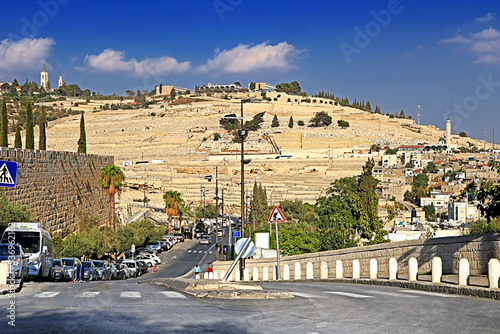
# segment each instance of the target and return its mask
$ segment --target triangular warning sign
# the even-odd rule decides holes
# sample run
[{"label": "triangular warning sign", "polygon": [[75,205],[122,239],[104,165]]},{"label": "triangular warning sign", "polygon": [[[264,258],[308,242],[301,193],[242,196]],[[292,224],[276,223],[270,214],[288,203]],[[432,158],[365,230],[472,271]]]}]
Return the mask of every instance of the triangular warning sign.
[{"label": "triangular warning sign", "polygon": [[15,183],[15,182],[10,173],[9,169],[8,169],[6,164],[4,163],[0,169],[0,183],[14,185]]},{"label": "triangular warning sign", "polygon": [[269,218],[269,223],[282,223],[286,222],[286,220],[284,216],[279,209],[278,206],[274,206],[274,207]]}]

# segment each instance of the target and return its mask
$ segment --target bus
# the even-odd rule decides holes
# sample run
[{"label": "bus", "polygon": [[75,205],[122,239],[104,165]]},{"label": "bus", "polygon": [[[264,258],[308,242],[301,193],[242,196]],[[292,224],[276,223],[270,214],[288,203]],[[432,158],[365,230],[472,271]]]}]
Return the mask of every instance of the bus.
[{"label": "bus", "polygon": [[13,222],[7,228],[4,232],[1,240],[2,243],[13,244],[19,244],[22,248],[25,254],[29,256],[29,262],[28,275],[33,277],[44,278],[50,277],[50,272],[52,267],[53,255],[53,246],[50,233],[39,223]]}]

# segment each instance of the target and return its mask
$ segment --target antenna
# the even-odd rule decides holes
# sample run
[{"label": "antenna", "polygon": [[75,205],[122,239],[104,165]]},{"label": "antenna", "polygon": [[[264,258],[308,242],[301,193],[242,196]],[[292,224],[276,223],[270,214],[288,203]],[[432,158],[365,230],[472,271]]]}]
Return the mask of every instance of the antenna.
[{"label": "antenna", "polygon": [[420,105],[418,105],[417,108],[418,108],[417,115],[417,125],[420,125],[420,115],[421,117],[420,112]]}]

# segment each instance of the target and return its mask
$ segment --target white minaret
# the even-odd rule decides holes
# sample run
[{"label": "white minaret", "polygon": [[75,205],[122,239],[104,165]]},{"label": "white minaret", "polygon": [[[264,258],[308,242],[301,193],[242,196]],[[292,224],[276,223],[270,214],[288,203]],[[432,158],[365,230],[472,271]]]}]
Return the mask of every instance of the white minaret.
[{"label": "white minaret", "polygon": [[48,78],[48,73],[46,69],[45,60],[43,66],[41,73],[41,81],[40,85],[42,88],[43,86],[46,91],[51,88],[50,87],[50,86]]},{"label": "white minaret", "polygon": [[58,82],[58,88],[59,88],[65,85],[64,80],[63,82],[63,78],[64,77],[60,76]]},{"label": "white minaret", "polygon": [[450,144],[451,142],[451,122],[449,118],[448,118],[446,122],[446,127],[445,138],[446,144]]}]

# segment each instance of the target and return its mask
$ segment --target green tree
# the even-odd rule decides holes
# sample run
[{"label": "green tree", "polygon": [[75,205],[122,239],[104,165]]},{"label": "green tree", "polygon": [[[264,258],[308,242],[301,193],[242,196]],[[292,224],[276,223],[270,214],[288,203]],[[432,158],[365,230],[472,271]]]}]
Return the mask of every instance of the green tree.
[{"label": "green tree", "polygon": [[0,146],[4,147],[8,147],[8,117],[5,96],[2,100],[1,116],[0,123],[0,133],[1,131],[0,140]]},{"label": "green tree", "polygon": [[288,123],[288,127],[290,128],[293,128],[294,122],[293,118],[291,115]]},{"label": "green tree", "polygon": [[253,82],[250,82],[250,84],[249,88],[251,91],[255,90],[256,85],[255,82],[251,81]]},{"label": "green tree", "polygon": [[172,87],[170,94],[170,101],[174,101],[176,96],[176,92],[174,88]]},{"label": "green tree", "polygon": [[439,170],[438,169],[434,162],[430,161],[423,169],[424,173],[435,173]]},{"label": "green tree", "polygon": [[15,141],[14,146],[15,148],[22,149],[22,142],[20,130],[19,121],[18,121],[16,125]]},{"label": "green tree", "polygon": [[396,155],[398,151],[395,149],[388,148],[384,154],[391,155]]},{"label": "green tree", "polygon": [[421,173],[413,177],[412,184],[414,190],[426,190],[424,189],[428,186],[429,178],[426,173]]},{"label": "green tree", "polygon": [[34,130],[33,115],[32,106],[30,102],[27,103],[26,112],[26,149],[34,149]]},{"label": "green tree", "polygon": [[[479,203],[478,203],[477,207],[486,218],[488,224],[494,219],[500,217],[500,186],[495,184],[491,181],[484,180],[480,182],[478,189],[473,182],[467,186],[466,191],[473,191],[474,196]],[[500,175],[500,162],[492,160],[490,160],[488,164],[492,170],[496,170]]]},{"label": "green tree", "polygon": [[466,132],[461,131],[459,134],[460,137],[467,137],[467,136]]},{"label": "green tree", "polygon": [[165,211],[169,217],[171,221],[173,216],[178,216],[179,214],[179,206],[184,203],[184,201],[181,197],[181,195],[178,191],[172,190],[166,192],[163,196],[163,198],[165,202]]},{"label": "green tree", "polygon": [[271,126],[272,127],[279,127],[279,121],[277,115],[275,114],[272,121]]},{"label": "green tree", "polygon": [[7,198],[3,190],[0,193],[0,236],[7,227],[9,223],[14,222],[35,222],[35,217],[27,206],[22,204],[11,204]]},{"label": "green tree", "polygon": [[305,125],[303,120],[299,120],[297,124],[299,125],[297,126],[304,126]]},{"label": "green tree", "polygon": [[262,185],[255,182],[253,188],[252,195],[252,199],[250,205],[250,217],[246,217],[248,218],[256,223],[258,227],[258,230],[267,230],[267,224],[270,212],[268,209],[268,205],[267,196],[266,190],[262,186]]},{"label": "green tree", "polygon": [[319,112],[310,120],[311,126],[317,127],[324,126],[329,126],[332,122],[332,118],[326,112],[322,111],[320,112]]},{"label": "green tree", "polygon": [[404,168],[411,169],[415,168],[415,165],[411,162],[407,162],[409,163],[406,163]]},{"label": "green tree", "polygon": [[84,113],[82,113],[80,123],[80,137],[78,141],[78,153],[82,153],[85,154],[87,153],[86,148],[86,135],[85,126]]},{"label": "green tree", "polygon": [[337,122],[338,126],[342,128],[343,129],[344,129],[350,126],[349,122],[344,120],[338,120]]},{"label": "green tree", "polygon": [[424,213],[425,211],[425,216],[428,221],[436,221],[437,217],[436,218],[436,213],[434,205],[432,203],[429,205],[425,205],[423,208]]},{"label": "green tree", "polygon": [[471,224],[470,229],[468,234],[470,235],[483,234],[496,233],[500,233],[500,220],[498,219],[491,219],[490,221],[484,220],[479,220]]},{"label": "green tree", "polygon": [[287,256],[309,253],[318,252],[320,240],[317,237],[315,232],[310,230],[310,228],[301,228],[295,224],[294,224],[280,228],[280,233],[279,240],[281,254]]},{"label": "green tree", "polygon": [[114,198],[116,193],[120,197],[124,180],[125,182],[125,175],[122,170],[118,167],[112,164],[105,167],[101,170],[99,184],[106,192],[110,197],[110,214],[109,225],[114,227]]},{"label": "green tree", "polygon": [[46,116],[45,108],[46,107],[42,106],[39,121],[39,150],[46,150],[46,128],[45,130]]},{"label": "green tree", "polygon": [[399,115],[399,118],[404,119],[406,118],[405,114],[402,108]]}]

